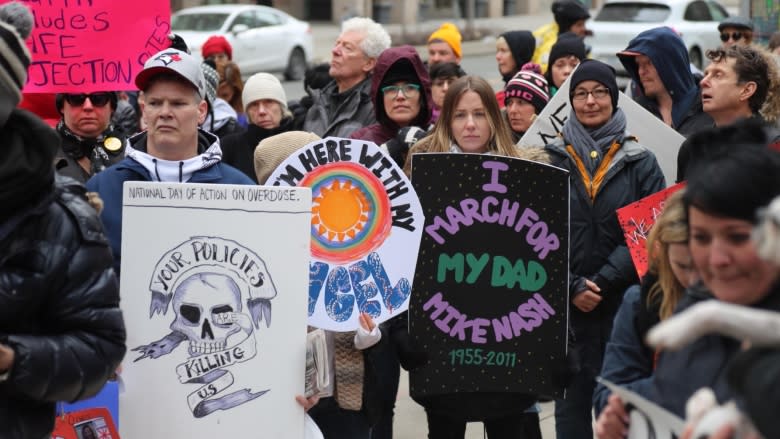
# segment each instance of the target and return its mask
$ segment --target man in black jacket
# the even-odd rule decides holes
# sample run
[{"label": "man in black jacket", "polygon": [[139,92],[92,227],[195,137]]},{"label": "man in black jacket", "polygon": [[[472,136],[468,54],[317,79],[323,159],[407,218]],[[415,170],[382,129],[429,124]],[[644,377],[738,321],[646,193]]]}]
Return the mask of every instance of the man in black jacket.
[{"label": "man in black jacket", "polygon": [[57,176],[52,166],[58,142],[58,135],[35,115],[15,108],[21,97],[20,90],[26,80],[30,57],[24,42],[32,27],[32,15],[20,3],[8,3],[0,8],[0,91],[0,145],[4,159],[0,165],[0,320],[0,437],[7,439],[37,439],[49,437],[54,425],[56,401],[72,401],[89,397],[97,393],[116,369],[125,352],[125,329],[119,305],[118,283],[111,267],[111,253],[95,210],[89,204],[83,187],[72,180]]}]

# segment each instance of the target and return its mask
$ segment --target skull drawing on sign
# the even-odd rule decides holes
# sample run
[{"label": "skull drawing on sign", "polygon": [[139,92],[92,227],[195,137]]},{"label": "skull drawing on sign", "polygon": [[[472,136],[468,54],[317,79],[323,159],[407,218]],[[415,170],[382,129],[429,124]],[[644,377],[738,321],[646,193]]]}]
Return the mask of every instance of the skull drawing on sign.
[{"label": "skull drawing on sign", "polygon": [[172,300],[176,318],[169,328],[180,333],[189,339],[189,352],[192,356],[212,353],[225,350],[230,336],[240,331],[241,327],[234,322],[233,313],[241,312],[241,292],[235,281],[226,275],[214,273],[198,273],[187,278],[179,284],[175,291]]}]

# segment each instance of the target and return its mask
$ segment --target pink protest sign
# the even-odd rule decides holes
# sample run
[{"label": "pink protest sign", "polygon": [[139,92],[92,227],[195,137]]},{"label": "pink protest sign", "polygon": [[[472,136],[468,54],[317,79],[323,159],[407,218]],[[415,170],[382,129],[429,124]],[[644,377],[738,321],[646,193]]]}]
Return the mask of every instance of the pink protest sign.
[{"label": "pink protest sign", "polygon": [[644,276],[648,268],[647,239],[651,229],[662,212],[667,198],[684,187],[685,183],[679,183],[642,199],[617,210],[618,219],[623,231],[636,270],[640,278]]},{"label": "pink protest sign", "polygon": [[24,0],[25,4],[32,10],[34,18],[34,29],[27,42],[32,58],[28,81],[24,89],[25,93],[58,92],[85,92],[135,89],[134,79],[148,57],[170,45],[166,35],[170,32],[170,6],[168,1],[143,0],[139,1],[99,0]]}]

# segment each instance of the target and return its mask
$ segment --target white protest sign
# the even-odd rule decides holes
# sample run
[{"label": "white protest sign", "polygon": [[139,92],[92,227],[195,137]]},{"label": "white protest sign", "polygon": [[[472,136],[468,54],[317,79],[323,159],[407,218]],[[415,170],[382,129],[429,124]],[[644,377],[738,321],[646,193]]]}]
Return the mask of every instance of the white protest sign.
[{"label": "white protest sign", "polygon": [[304,186],[312,189],[311,254],[308,313],[310,325],[332,331],[353,331],[359,326],[359,312],[369,313],[378,324],[407,309],[424,219],[417,195],[400,167],[373,143],[359,140],[328,137],[308,145],[291,154],[269,177],[266,184],[278,186]]},{"label": "white protest sign", "polygon": [[630,420],[629,426],[628,439],[674,439],[680,436],[685,426],[684,420],[669,412],[661,407],[637,394],[600,377],[598,381],[603,384],[620,397],[626,407]]},{"label": "white protest sign", "polygon": [[[620,91],[618,102],[618,107],[622,109],[625,114],[627,122],[627,131],[637,138],[638,142],[649,149],[654,153],[668,185],[676,182],[678,150],[685,138]],[[569,99],[569,85],[572,75],[570,75],[555,95],[550,100],[517,144],[521,146],[541,146],[551,143],[557,138],[570,114],[571,110]]]},{"label": "white protest sign", "polygon": [[309,189],[253,186],[128,182],[124,184],[122,246],[121,304],[127,329],[128,353],[123,363],[124,392],[119,395],[120,436],[130,438],[202,438],[227,437],[266,438],[270,437],[303,438],[304,413],[293,397],[303,394],[306,340],[306,306],[311,198]]}]

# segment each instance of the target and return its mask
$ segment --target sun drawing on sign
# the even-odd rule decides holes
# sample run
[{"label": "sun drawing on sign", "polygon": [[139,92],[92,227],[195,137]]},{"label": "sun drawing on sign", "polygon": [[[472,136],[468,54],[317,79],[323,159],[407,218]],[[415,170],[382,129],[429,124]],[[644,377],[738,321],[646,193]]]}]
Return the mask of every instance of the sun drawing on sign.
[{"label": "sun drawing on sign", "polygon": [[334,179],[328,187],[323,187],[317,197],[313,200],[312,215],[312,225],[316,228],[319,235],[327,235],[327,240],[341,242],[354,239],[358,233],[365,227],[370,209],[370,204],[360,190],[352,186],[351,181],[347,180],[342,184],[338,179]]},{"label": "sun drawing on sign", "polygon": [[390,232],[391,226],[391,212],[388,196],[383,184],[365,167],[349,162],[339,162],[319,167],[310,173],[302,180],[301,185],[312,188],[312,254],[321,259],[337,263],[349,262],[364,256],[383,244]]}]

